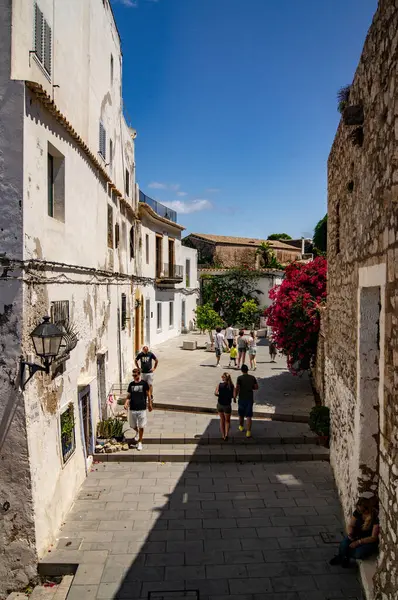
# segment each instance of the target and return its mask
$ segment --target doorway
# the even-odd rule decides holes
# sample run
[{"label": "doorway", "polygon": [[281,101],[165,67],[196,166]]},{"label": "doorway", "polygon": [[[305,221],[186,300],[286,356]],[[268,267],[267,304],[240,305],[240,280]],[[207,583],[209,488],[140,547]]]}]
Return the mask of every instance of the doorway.
[{"label": "doorway", "polygon": [[140,333],[141,325],[141,307],[137,301],[136,299],[134,321],[135,327],[134,334],[134,338],[135,353],[136,355],[139,351],[141,346],[141,331]]},{"label": "doorway", "polygon": [[156,238],[156,277],[160,277],[163,270],[162,259],[162,243],[163,239],[162,237],[157,235]]},{"label": "doorway", "polygon": [[149,346],[150,348],[150,320],[151,316],[150,311],[150,299],[146,299],[145,308],[145,344]]},{"label": "doorway", "polygon": [[83,448],[86,458],[93,454],[93,438],[92,415],[91,406],[90,387],[86,386],[79,394],[79,406],[81,422],[81,433]]},{"label": "doorway", "polygon": [[106,408],[107,392],[106,387],[105,354],[98,354],[97,357],[97,370],[98,392],[98,398],[99,402],[100,416],[105,415],[106,413]]},{"label": "doorway", "polygon": [[174,275],[175,254],[175,247],[174,240],[169,238],[168,243],[168,251],[169,271],[169,277],[173,277]]},{"label": "doorway", "polygon": [[380,353],[381,290],[380,286],[360,288],[359,301],[358,361],[358,376],[357,381],[358,409],[357,420],[359,445],[358,476],[358,494],[377,495],[379,466],[379,411]]},{"label": "doorway", "polygon": [[184,300],[182,300],[181,305],[181,326],[182,330],[185,330],[186,328],[186,301]]}]

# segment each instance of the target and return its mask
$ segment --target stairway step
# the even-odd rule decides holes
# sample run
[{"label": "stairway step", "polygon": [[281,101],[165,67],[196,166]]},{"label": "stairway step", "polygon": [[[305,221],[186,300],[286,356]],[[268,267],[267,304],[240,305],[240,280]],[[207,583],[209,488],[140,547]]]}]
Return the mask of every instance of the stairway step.
[{"label": "stairway step", "polygon": [[107,454],[94,454],[94,460],[101,462],[211,462],[274,462],[297,461],[329,461],[329,450],[323,447],[310,444],[269,445],[265,444],[242,445],[237,447],[227,442],[219,444],[196,445],[192,444],[146,444],[142,451],[132,450]]},{"label": "stairway step", "polygon": [[[286,422],[308,423],[310,417],[306,414],[282,412],[274,412],[266,411],[260,408],[259,405],[254,405],[254,419],[269,420]],[[178,404],[175,402],[171,403],[167,402],[159,401],[155,399],[154,404],[155,410],[160,410],[173,412],[178,412],[202,414],[217,414],[217,409],[215,408],[197,405],[189,405],[185,403]],[[233,408],[232,413],[235,417],[238,414],[237,409]]]},{"label": "stairway step", "polygon": [[[249,440],[241,433],[237,434],[233,434],[229,436],[229,443],[235,445],[253,445],[254,443],[258,445],[279,445],[310,444],[317,445],[318,436],[314,435],[260,436],[257,435]],[[219,445],[221,440],[219,436],[215,437],[199,434],[184,434],[177,433],[173,434],[168,434],[150,435],[145,437],[145,445],[153,445],[166,444],[170,445],[185,444],[212,445]],[[126,442],[130,443],[133,435],[126,435]]]}]

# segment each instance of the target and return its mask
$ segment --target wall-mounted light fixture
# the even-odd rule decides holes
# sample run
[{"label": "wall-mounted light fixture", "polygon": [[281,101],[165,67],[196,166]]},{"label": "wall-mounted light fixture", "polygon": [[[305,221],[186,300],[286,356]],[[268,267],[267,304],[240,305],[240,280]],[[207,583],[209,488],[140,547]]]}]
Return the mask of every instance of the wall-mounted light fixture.
[{"label": "wall-mounted light fixture", "polygon": [[[59,353],[60,347],[64,333],[57,326],[50,322],[50,316],[43,317],[43,322],[34,329],[30,335],[32,340],[36,355],[42,360],[45,366],[28,362],[21,359],[21,387],[23,391],[27,383],[34,375],[38,371],[43,371],[49,375],[50,369],[50,365]],[[24,382],[24,376],[25,368],[29,369],[29,376]]]},{"label": "wall-mounted light fixture", "polygon": [[135,302],[135,308],[137,309],[142,306],[142,303],[140,299],[136,299]]}]

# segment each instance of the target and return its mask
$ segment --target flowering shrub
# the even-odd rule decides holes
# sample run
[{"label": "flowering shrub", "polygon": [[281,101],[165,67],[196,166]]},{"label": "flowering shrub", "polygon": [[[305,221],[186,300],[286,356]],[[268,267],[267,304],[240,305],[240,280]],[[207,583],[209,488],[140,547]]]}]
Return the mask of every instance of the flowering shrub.
[{"label": "flowering shrub", "polygon": [[269,296],[273,303],[265,312],[267,323],[273,330],[273,338],[278,349],[287,356],[288,367],[293,374],[297,374],[309,368],[315,356],[320,326],[320,309],[326,300],[327,262],[322,256],[308,263],[293,263],[285,269],[285,278],[280,286],[276,286],[270,291]]}]

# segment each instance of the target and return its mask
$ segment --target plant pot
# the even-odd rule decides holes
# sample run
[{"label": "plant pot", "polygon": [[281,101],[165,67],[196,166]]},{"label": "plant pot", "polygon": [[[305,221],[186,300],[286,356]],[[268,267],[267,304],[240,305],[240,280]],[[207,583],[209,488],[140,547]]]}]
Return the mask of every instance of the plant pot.
[{"label": "plant pot", "polygon": [[319,435],[318,433],[318,445],[328,448],[329,448],[329,443],[330,439],[328,435]]}]

